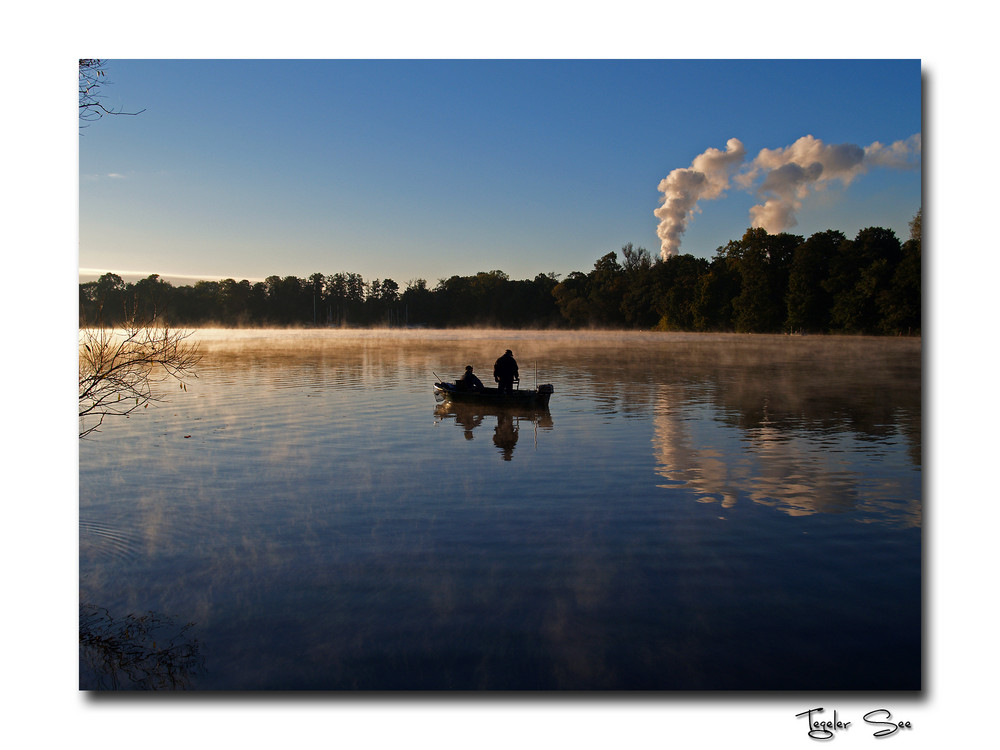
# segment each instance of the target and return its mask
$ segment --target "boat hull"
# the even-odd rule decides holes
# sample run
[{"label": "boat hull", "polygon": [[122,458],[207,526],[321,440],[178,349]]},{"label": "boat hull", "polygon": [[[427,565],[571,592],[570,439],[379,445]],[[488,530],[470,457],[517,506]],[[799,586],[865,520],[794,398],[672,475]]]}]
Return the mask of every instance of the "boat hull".
[{"label": "boat hull", "polygon": [[501,394],[498,388],[485,387],[481,389],[472,389],[468,390],[460,389],[450,383],[439,382],[434,384],[435,395],[442,400],[447,400],[458,403],[482,404],[500,407],[509,406],[536,408],[542,409],[547,408],[554,388],[550,385],[542,385],[535,389],[517,389],[507,394]]}]

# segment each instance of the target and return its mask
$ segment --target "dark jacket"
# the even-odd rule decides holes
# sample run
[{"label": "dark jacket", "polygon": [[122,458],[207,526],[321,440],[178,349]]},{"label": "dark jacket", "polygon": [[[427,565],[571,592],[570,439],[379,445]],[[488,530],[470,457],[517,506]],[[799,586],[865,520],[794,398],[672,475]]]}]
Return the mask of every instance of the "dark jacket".
[{"label": "dark jacket", "polygon": [[471,371],[466,371],[458,382],[458,387],[463,390],[470,389],[483,389],[484,386],[480,379]]},{"label": "dark jacket", "polygon": [[518,364],[510,353],[506,353],[496,360],[494,367],[494,378],[511,381],[519,379]]}]

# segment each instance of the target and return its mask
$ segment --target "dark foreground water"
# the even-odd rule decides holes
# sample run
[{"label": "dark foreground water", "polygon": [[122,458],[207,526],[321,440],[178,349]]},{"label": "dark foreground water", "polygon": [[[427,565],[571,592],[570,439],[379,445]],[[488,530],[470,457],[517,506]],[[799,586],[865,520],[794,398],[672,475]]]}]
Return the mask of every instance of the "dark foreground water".
[{"label": "dark foreground water", "polygon": [[[167,403],[113,423],[80,444],[81,688],[173,687],[219,690],[916,690],[921,688],[921,377],[919,340],[650,334],[542,334],[487,332],[200,331],[204,360],[186,392],[168,383]],[[506,347],[515,350],[526,388],[536,381],[556,388],[548,413],[508,413],[436,403],[430,387],[436,376],[456,378],[468,363],[488,382],[493,361]]]}]

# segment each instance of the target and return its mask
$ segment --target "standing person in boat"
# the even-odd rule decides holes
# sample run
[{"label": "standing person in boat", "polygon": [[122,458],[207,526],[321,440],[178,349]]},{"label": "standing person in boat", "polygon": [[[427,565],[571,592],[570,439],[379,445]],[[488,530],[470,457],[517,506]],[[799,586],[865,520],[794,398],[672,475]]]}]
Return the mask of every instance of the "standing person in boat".
[{"label": "standing person in boat", "polygon": [[465,367],[465,372],[462,377],[458,382],[458,388],[461,390],[483,390],[484,386],[480,379],[473,373],[473,365],[469,365]]},{"label": "standing person in boat", "polygon": [[513,356],[511,350],[507,349],[501,357],[496,360],[494,367],[494,379],[498,384],[498,389],[500,394],[513,394],[513,381],[519,381],[518,365]]}]

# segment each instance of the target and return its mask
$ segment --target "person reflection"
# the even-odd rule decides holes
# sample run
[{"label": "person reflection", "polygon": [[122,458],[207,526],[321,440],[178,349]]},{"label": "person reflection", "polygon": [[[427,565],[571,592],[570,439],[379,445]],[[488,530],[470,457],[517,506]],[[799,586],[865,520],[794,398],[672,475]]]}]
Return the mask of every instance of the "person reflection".
[{"label": "person reflection", "polygon": [[501,450],[502,454],[503,460],[510,461],[516,444],[518,439],[518,430],[513,415],[506,413],[498,414],[497,422],[493,439],[494,444]]},{"label": "person reflection", "polygon": [[460,411],[455,413],[455,419],[458,424],[462,426],[464,433],[465,440],[473,440],[473,430],[482,424],[484,417],[467,411]]}]

